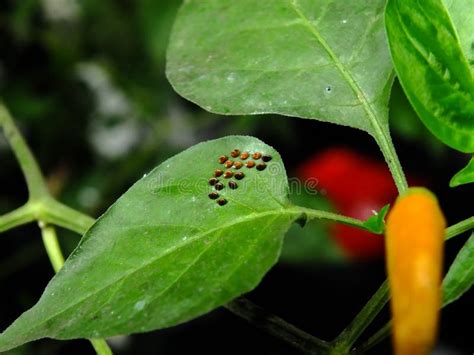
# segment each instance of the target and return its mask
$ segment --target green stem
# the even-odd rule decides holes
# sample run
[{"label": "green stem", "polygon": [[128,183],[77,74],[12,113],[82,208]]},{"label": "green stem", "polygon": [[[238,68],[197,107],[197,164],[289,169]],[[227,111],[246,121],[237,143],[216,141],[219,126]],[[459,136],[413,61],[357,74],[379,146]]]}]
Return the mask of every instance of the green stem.
[{"label": "green stem", "polygon": [[[389,297],[388,286],[387,280],[386,280],[347,328],[338,336],[334,342],[337,345],[347,350],[352,346],[368,325],[380,311],[387,302]],[[474,216],[446,228],[446,240],[461,234],[474,228]],[[372,336],[358,348],[356,352],[366,351],[384,339],[390,332],[390,324],[387,324]]]},{"label": "green stem", "polygon": [[343,353],[347,353],[356,341],[383,308],[388,301],[389,297],[389,287],[386,279],[376,292],[357,315],[332,343],[335,349],[339,350]]},{"label": "green stem", "polygon": [[314,354],[327,353],[330,347],[329,343],[313,336],[299,329],[280,318],[268,312],[244,298],[241,297],[234,300],[225,306],[229,311],[246,320],[256,327],[281,340],[298,349],[307,354]]},{"label": "green stem", "polygon": [[448,240],[456,236],[461,234],[474,228],[474,216],[471,217],[466,219],[451,226],[446,229],[446,235],[445,240]]},{"label": "green stem", "polygon": [[381,127],[382,126],[375,125],[374,128],[377,133],[374,137],[380,148],[388,166],[399,193],[400,194],[404,192],[408,187],[408,185],[401,165],[388,130]]},{"label": "green stem", "polygon": [[351,351],[351,354],[362,354],[366,352],[378,344],[390,335],[391,327],[391,322],[388,322],[380,329],[366,341],[359,346],[355,348]]},{"label": "green stem", "polygon": [[[47,224],[43,221],[39,221],[39,228],[40,226],[43,242],[48,256],[55,272],[56,273],[61,269],[64,264],[64,257],[61,250],[55,229],[54,227]],[[101,339],[89,339],[97,354],[98,355],[111,355],[113,354],[111,350],[105,340]]]},{"label": "green stem", "polygon": [[20,166],[26,181],[29,193],[30,200],[38,200],[49,195],[49,193],[45,181],[38,164],[31,151],[14,123],[12,118],[8,110],[0,100],[0,126],[3,130],[6,138],[12,149]]},{"label": "green stem", "polygon": [[52,198],[45,198],[39,201],[35,201],[31,200],[23,206],[7,214],[0,216],[0,233],[18,226],[23,225],[38,220],[74,231],[80,234],[84,234],[90,226],[94,223],[94,219],[55,200]]},{"label": "green stem", "polygon": [[26,224],[31,222],[35,220],[35,217],[30,205],[27,204],[15,210],[4,215],[0,216],[0,233],[18,226]]},{"label": "green stem", "polygon": [[37,224],[39,224],[41,231],[43,243],[47,252],[49,258],[55,272],[56,274],[64,264],[64,257],[60,248],[56,233],[55,228],[51,226],[46,224],[42,220]]},{"label": "green stem", "polygon": [[81,235],[85,233],[95,221],[95,219],[89,216],[67,206],[53,199],[50,199],[41,205],[40,212],[41,218],[46,222],[52,224],[71,230]]},{"label": "green stem", "polygon": [[[370,232],[379,234],[383,233],[383,222],[381,221],[381,226],[375,226],[378,228],[374,228],[374,226],[372,223],[368,223],[368,220],[365,221],[342,215],[326,211],[312,209],[299,206],[293,206],[288,209],[286,213],[291,213],[304,216],[308,220],[317,219],[321,219],[344,224],[352,226],[358,228],[370,231]],[[379,218],[383,219],[383,215],[379,216]],[[384,208],[384,213],[386,212]]]},{"label": "green stem", "polygon": [[90,343],[91,343],[95,350],[98,355],[113,355],[113,353],[112,351],[105,340],[103,339],[89,339]]},{"label": "green stem", "polygon": [[328,220],[340,223],[349,225],[363,229],[365,229],[365,222],[361,220],[330,212],[320,210],[316,210],[304,207],[296,206],[295,209],[301,213],[305,214],[309,220],[314,219],[321,219]]},{"label": "green stem", "polygon": [[[63,214],[70,218],[68,222],[72,228],[79,229],[84,229],[84,225],[89,225],[90,218],[87,219],[74,213],[74,211],[51,198],[47,185],[37,162],[31,151],[16,126],[6,106],[0,100],[0,126],[3,130],[6,138],[19,164],[25,178],[29,194],[29,202],[18,209],[3,216],[0,216],[0,232],[35,220],[39,221],[44,245],[55,272],[59,270],[65,262],[59,245],[54,227],[49,226],[45,223],[50,220],[54,221],[57,225],[65,226],[66,220],[60,216]],[[110,355],[112,353],[105,340],[98,339],[94,339],[92,343],[98,355]],[[40,219],[41,215],[44,215],[45,219]]]}]

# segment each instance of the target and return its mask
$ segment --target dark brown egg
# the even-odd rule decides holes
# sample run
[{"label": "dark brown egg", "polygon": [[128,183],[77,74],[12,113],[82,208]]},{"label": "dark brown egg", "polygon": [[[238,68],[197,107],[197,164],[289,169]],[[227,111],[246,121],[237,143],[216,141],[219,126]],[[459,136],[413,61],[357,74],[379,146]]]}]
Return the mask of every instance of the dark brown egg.
[{"label": "dark brown egg", "polygon": [[234,190],[238,188],[238,184],[237,183],[233,181],[229,181],[228,185],[230,189],[234,189]]},{"label": "dark brown egg", "polygon": [[262,156],[263,155],[259,152],[255,152],[254,154],[253,152],[252,158],[255,160],[257,160],[261,158]]},{"label": "dark brown egg", "polygon": [[225,187],[224,186],[221,182],[219,182],[215,184],[214,188],[217,190],[221,190]]},{"label": "dark brown egg", "polygon": [[220,195],[216,192],[210,192],[212,193],[208,193],[210,194],[208,195],[210,199],[214,200],[218,198],[219,196]]},{"label": "dark brown egg", "polygon": [[242,172],[238,172],[234,175],[237,180],[242,180],[245,176],[246,175]]},{"label": "dark brown egg", "polygon": [[258,171],[262,171],[266,169],[267,165],[264,163],[260,163],[262,164],[258,164],[256,167],[256,168]]},{"label": "dark brown egg", "polygon": [[240,150],[238,149],[234,149],[230,154],[233,158],[237,158],[240,154]]},{"label": "dark brown egg", "polygon": [[222,198],[218,200],[217,201],[218,205],[222,206],[226,205],[228,201],[226,199]]},{"label": "dark brown egg", "polygon": [[215,170],[214,175],[215,177],[219,177],[223,175],[224,171],[220,169],[216,169],[218,170]]},{"label": "dark brown egg", "polygon": [[211,178],[209,181],[209,185],[214,186],[219,180],[215,178]]},{"label": "dark brown egg", "polygon": [[264,162],[268,162],[272,160],[272,156],[268,155],[264,155],[262,158],[262,159]]},{"label": "dark brown egg", "polygon": [[225,170],[224,177],[224,178],[228,178],[227,179],[232,177],[233,176],[233,172],[229,170],[227,170],[226,172]]},{"label": "dark brown egg", "polygon": [[224,164],[228,159],[228,157],[224,155],[223,155],[218,158],[218,162],[221,164]]},{"label": "dark brown egg", "polygon": [[240,157],[243,161],[244,160],[248,159],[249,155],[249,154],[248,152],[244,152],[242,153],[241,153]]}]

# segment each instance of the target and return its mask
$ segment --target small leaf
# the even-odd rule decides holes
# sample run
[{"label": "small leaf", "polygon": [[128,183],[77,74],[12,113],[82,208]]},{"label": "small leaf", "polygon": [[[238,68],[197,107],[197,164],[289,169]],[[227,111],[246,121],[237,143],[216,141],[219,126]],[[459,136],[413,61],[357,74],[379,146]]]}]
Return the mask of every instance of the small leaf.
[{"label": "small leaf", "polygon": [[[449,146],[464,152],[474,152],[474,79],[469,65],[449,16],[441,0],[430,0],[415,2],[410,2],[402,0],[389,0],[386,9],[385,21],[390,48],[396,71],[406,95],[420,118],[430,131],[439,139]],[[470,20],[472,30],[473,16]]]},{"label": "small leaf", "polygon": [[450,182],[450,187],[456,187],[464,184],[473,183],[474,181],[474,158],[471,158],[471,159],[466,167],[465,167],[461,170],[455,175],[453,177]]},{"label": "small leaf", "polygon": [[386,41],[383,25],[384,0],[356,0],[348,2],[297,0],[274,0],[270,1],[252,0],[189,0],[184,3],[179,12],[173,29],[167,56],[167,76],[176,91],[184,97],[209,111],[222,114],[257,114],[270,113],[314,119],[359,128],[383,140],[387,134],[387,102],[393,78],[393,72]]},{"label": "small leaf", "polygon": [[391,204],[387,204],[378,212],[372,216],[367,219],[364,223],[364,225],[365,229],[373,233],[377,234],[381,234],[384,232],[385,226],[385,218],[387,214]]},{"label": "small leaf", "polygon": [[[255,138],[234,136],[199,144],[166,161],[134,185],[92,226],[60,271],[51,281],[36,305],[17,319],[0,337],[0,352],[33,340],[44,337],[60,339],[106,337],[169,327],[199,316],[254,288],[277,260],[282,245],[283,235],[301,212],[289,209],[287,177],[280,156],[275,150]],[[220,155],[228,155],[235,148],[250,152],[259,152],[272,157],[263,171],[255,168],[228,169],[235,173],[242,172],[246,175],[242,179],[218,177],[224,188],[220,190],[208,184],[216,169],[224,167],[217,162]],[[209,198],[209,193],[219,193],[218,200]],[[222,206],[217,203],[222,197],[228,202]],[[229,188],[230,181],[238,185],[236,189]]]},{"label": "small leaf", "polygon": [[474,233],[473,233],[459,252],[451,266],[443,282],[444,297],[444,301],[443,305],[445,306],[455,301],[471,288],[474,283]]}]

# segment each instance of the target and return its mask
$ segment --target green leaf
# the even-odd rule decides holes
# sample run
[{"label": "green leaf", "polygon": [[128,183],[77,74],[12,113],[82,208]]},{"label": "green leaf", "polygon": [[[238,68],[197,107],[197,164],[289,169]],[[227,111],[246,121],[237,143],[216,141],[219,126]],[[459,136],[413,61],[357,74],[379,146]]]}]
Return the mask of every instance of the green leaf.
[{"label": "green leaf", "polygon": [[393,76],[383,25],[384,0],[360,0],[345,2],[302,0],[274,0],[270,1],[248,0],[189,0],[184,3],[179,12],[173,29],[167,56],[167,76],[178,93],[209,111],[222,114],[257,114],[270,113],[314,119],[359,128],[383,140],[387,140],[387,103]]},{"label": "green leaf", "polygon": [[473,18],[474,8],[474,2],[471,0],[442,0],[449,14],[460,40],[461,47],[464,53],[471,65],[471,69],[474,64],[474,22]]},{"label": "green leaf", "polygon": [[464,184],[473,183],[474,181],[474,157],[469,161],[468,165],[461,170],[455,175],[453,177],[450,182],[450,187],[456,187]]},{"label": "green leaf", "polygon": [[377,234],[381,234],[384,232],[385,226],[385,218],[387,214],[390,207],[390,204],[386,204],[379,212],[373,214],[375,215],[370,217],[364,222],[364,226],[367,231]]},{"label": "green leaf", "polygon": [[[61,339],[106,337],[169,327],[192,319],[228,302],[237,296],[253,289],[278,259],[284,234],[301,212],[290,207],[286,174],[280,155],[273,149],[255,138],[234,136],[199,144],[166,161],[136,183],[92,226],[60,271],[51,281],[36,305],[17,319],[0,337],[0,352],[42,337]],[[263,171],[244,167],[237,171],[245,173],[243,180],[219,178],[226,186],[218,193],[229,202],[222,207],[207,196],[214,188],[208,184],[216,168],[223,168],[217,161],[222,154],[228,155],[234,148],[271,155],[272,159]],[[231,180],[238,184],[238,189],[230,189],[227,183]]]},{"label": "green leaf", "polygon": [[[388,0],[385,19],[390,48],[396,71],[405,92],[415,110],[422,121],[435,136],[446,144],[463,152],[474,152],[474,79],[469,65],[460,45],[458,37],[447,12],[441,0],[431,0],[412,2],[400,0]],[[472,24],[472,15],[470,19]]]},{"label": "green leaf", "polygon": [[444,301],[444,306],[455,301],[471,288],[474,283],[474,233],[473,233],[462,248],[456,257],[443,281]]}]

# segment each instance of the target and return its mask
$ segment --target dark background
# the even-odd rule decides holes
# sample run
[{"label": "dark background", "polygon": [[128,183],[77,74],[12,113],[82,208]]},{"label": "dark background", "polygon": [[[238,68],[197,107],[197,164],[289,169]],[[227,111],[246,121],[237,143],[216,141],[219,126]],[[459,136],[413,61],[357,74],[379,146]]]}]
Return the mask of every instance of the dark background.
[{"label": "dark background", "polygon": [[[222,117],[210,114],[182,99],[173,92],[164,74],[167,39],[179,2],[174,0],[98,1],[7,0],[0,2],[0,95],[8,106],[36,155],[52,189],[60,200],[93,216],[98,216],[136,180],[165,159],[198,142],[231,134],[252,134],[281,151],[290,176],[308,158],[329,147],[341,145],[384,163],[374,140],[361,131],[313,121],[272,116],[258,117]],[[385,278],[383,259],[361,262],[281,262],[264,279],[257,289],[248,296],[251,300],[308,332],[324,339],[332,339],[353,317]],[[227,311],[220,309],[189,323],[170,329],[115,339],[112,347],[117,354],[185,354],[191,352],[210,354],[298,354],[295,350],[256,329]],[[467,217],[472,213],[473,188],[466,186],[449,190],[448,179],[467,162],[467,157],[445,147],[430,135],[417,120],[397,85],[391,104],[391,123],[394,133],[394,142],[405,170],[419,177],[438,194],[450,225]],[[42,245],[38,229],[34,224],[0,234],[0,329],[4,329],[22,312],[35,303],[53,273]],[[436,354],[471,354],[474,349],[471,321],[474,307],[474,294],[471,289],[462,299],[443,310],[440,341]],[[27,198],[25,183],[17,165],[4,140],[0,136],[0,213],[5,213],[22,204]],[[93,350],[85,340],[64,342],[43,340],[15,349],[11,354],[92,354]],[[66,254],[79,242],[79,236],[59,229],[60,240]],[[446,244],[448,266],[466,237],[458,237]],[[365,337],[389,320],[387,310],[369,329]],[[390,343],[386,341],[373,350],[373,354],[390,353]]]}]

